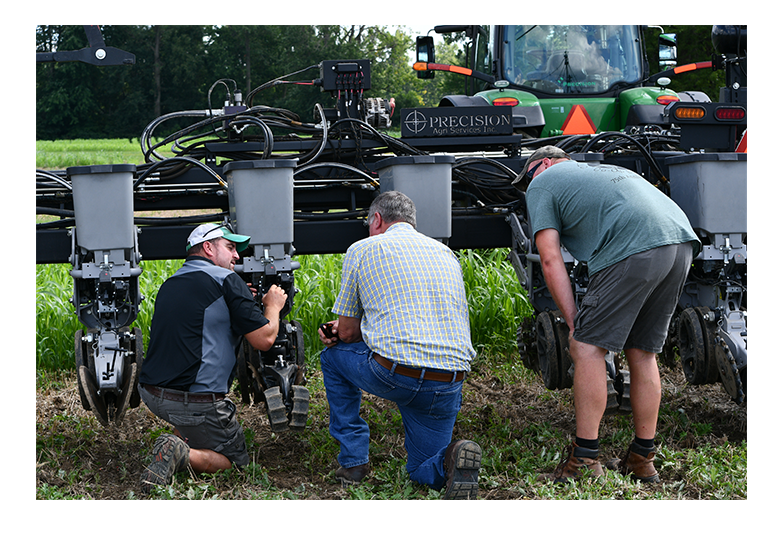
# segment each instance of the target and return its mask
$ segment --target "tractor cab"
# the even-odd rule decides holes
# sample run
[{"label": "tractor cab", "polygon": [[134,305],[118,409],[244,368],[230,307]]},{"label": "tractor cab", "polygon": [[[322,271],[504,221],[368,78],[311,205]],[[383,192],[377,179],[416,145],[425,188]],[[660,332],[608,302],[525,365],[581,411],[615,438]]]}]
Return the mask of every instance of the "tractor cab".
[{"label": "tractor cab", "polygon": [[[467,68],[453,68],[435,63],[431,36],[420,37],[417,41],[418,63],[413,66],[422,78],[431,77],[434,70],[457,72],[468,76],[465,95],[445,95],[438,106],[511,106],[515,132],[531,137],[546,137],[565,134],[590,134],[605,131],[623,131],[628,127],[658,126],[667,128],[668,122],[663,113],[665,105],[678,101],[678,95],[665,87],[670,81],[664,77],[657,78],[656,84],[650,82],[641,26],[605,25],[511,25],[507,26],[435,26],[435,33],[464,33],[468,39]],[[661,64],[661,68],[675,62],[675,40],[673,35],[663,34],[659,36],[660,58],[670,62]]]}]

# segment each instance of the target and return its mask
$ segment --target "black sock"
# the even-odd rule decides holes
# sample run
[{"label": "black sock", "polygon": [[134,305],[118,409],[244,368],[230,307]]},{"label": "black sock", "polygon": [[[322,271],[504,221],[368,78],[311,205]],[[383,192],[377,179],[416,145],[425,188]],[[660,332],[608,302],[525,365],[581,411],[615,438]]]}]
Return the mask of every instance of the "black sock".
[{"label": "black sock", "polygon": [[654,447],[654,439],[644,439],[640,438],[635,435],[634,442],[642,448],[647,449],[653,449]]},{"label": "black sock", "polygon": [[584,439],[576,436],[575,442],[578,447],[584,448],[592,450],[598,450],[599,446],[599,439]]}]

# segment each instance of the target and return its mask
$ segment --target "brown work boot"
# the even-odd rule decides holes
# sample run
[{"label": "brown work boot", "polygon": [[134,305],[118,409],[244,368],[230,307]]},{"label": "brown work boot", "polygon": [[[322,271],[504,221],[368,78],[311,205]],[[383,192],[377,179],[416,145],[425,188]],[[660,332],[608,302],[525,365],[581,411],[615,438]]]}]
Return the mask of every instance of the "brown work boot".
[{"label": "brown work boot", "polygon": [[598,450],[587,449],[576,445],[576,443],[571,443],[566,450],[563,459],[552,474],[543,476],[543,478],[551,480],[555,482],[562,483],[568,482],[571,478],[575,480],[580,478],[584,475],[592,477],[598,477],[604,474],[601,463],[597,460],[598,456]]},{"label": "brown work boot", "polygon": [[472,500],[477,498],[478,490],[478,477],[482,454],[481,447],[475,442],[468,440],[459,440],[451,442],[445,451],[444,464],[446,475],[445,491],[443,499],[448,500]]},{"label": "brown work boot", "polygon": [[365,477],[370,473],[370,468],[369,463],[360,465],[349,468],[339,467],[335,472],[336,480],[337,478],[341,483],[343,488],[349,485],[359,485]]},{"label": "brown work boot", "polygon": [[152,462],[146,467],[141,476],[141,493],[150,493],[152,486],[167,485],[172,481],[174,473],[186,469],[189,464],[189,447],[183,440],[173,434],[163,434],[155,440],[152,452],[153,456]]},{"label": "brown work boot", "polygon": [[656,483],[660,482],[660,478],[654,466],[655,452],[655,448],[647,449],[642,447],[633,441],[622,460],[616,457],[608,461],[605,465],[608,469],[616,471],[624,475],[631,475],[632,480],[639,480],[643,482]]}]

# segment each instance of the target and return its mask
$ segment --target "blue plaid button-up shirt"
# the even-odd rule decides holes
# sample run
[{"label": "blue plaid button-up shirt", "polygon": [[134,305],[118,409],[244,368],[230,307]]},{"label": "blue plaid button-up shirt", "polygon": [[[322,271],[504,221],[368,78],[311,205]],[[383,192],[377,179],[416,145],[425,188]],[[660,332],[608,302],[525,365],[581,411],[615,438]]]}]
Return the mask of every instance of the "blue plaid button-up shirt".
[{"label": "blue plaid button-up shirt", "polygon": [[453,371],[470,371],[470,362],[476,354],[471,342],[468,310],[461,267],[453,252],[445,245],[418,232],[408,223],[395,223],[382,234],[363,239],[353,244],[345,254],[342,269],[341,289],[332,310],[337,315],[360,318],[363,339],[371,350],[399,364]]}]

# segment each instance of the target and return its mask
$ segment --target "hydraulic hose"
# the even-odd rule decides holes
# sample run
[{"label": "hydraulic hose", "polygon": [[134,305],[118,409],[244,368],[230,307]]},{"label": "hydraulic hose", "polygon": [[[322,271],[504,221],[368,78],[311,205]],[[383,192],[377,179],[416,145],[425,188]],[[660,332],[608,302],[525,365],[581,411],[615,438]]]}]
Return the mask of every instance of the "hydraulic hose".
[{"label": "hydraulic hose", "polygon": [[133,189],[137,188],[139,184],[143,182],[151,173],[161,167],[177,162],[185,163],[197,166],[204,170],[218,181],[223,188],[228,188],[227,184],[221,177],[205,164],[195,159],[187,157],[181,157],[168,158],[154,163],[141,174],[133,184]]},{"label": "hydraulic hose", "polygon": [[52,180],[56,182],[69,190],[72,190],[72,186],[69,182],[53,173],[44,170],[36,169],[36,178],[47,178]]},{"label": "hydraulic hose", "polygon": [[328,133],[328,127],[325,113],[322,106],[316,102],[315,109],[319,114],[322,130],[321,141],[318,146],[313,149],[304,156],[299,159],[298,165],[304,165],[310,162],[310,161],[318,159],[323,152],[326,145]]},{"label": "hydraulic hose", "polygon": [[322,162],[320,163],[313,163],[297,168],[294,172],[294,178],[296,179],[298,175],[316,168],[334,168],[347,170],[360,176],[370,183],[375,187],[379,187],[378,182],[371,176],[357,168],[349,165],[337,162]]}]

